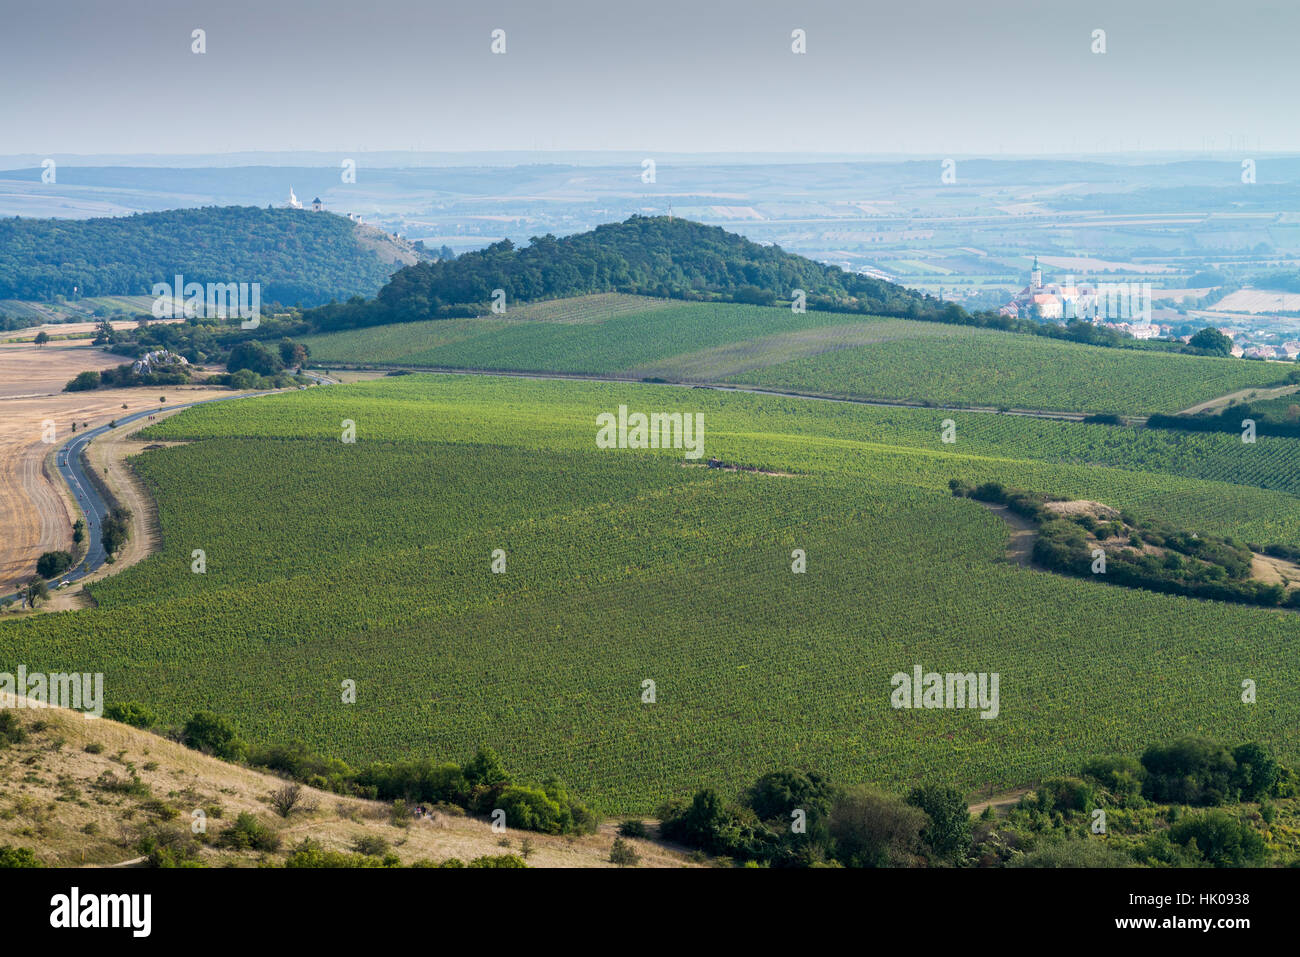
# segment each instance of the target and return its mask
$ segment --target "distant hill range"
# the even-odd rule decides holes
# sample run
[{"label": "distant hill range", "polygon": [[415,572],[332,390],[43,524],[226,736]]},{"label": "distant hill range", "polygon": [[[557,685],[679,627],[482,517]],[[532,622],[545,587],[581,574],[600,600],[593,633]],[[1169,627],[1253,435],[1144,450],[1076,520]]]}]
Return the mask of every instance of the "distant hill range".
[{"label": "distant hill range", "polygon": [[85,220],[15,218],[0,220],[0,299],[40,300],[93,296],[150,294],[154,283],[171,282],[178,273],[188,282],[260,282],[262,301],[308,307],[378,292],[396,268],[419,261],[418,248],[383,232],[332,213],[298,209],[232,206],[174,210]]},{"label": "distant hill range", "polygon": [[763,304],[791,301],[797,289],[804,292],[808,308],[831,308],[882,315],[961,321],[962,309],[891,283],[821,264],[774,246],[762,246],[723,229],[677,218],[634,216],[628,220],[558,239],[552,235],[535,237],[529,245],[518,248],[508,239],[446,261],[416,263],[397,272],[373,301],[334,304],[311,311],[305,318],[317,329],[323,331],[442,317],[473,316],[486,311],[496,289],[505,292],[506,304],[607,292],[618,292],[692,300],[719,300]]}]

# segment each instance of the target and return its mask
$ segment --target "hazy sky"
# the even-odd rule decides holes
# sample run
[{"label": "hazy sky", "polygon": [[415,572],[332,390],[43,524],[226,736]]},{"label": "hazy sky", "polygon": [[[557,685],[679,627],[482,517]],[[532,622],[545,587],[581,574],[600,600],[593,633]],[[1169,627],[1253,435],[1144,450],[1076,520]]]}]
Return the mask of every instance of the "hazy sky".
[{"label": "hazy sky", "polygon": [[[56,5],[5,0],[0,41],[0,154],[358,150],[624,149],[646,151],[761,151],[978,154],[1208,148],[1259,151],[1299,149],[1300,5],[1293,0],[1214,2],[1191,0],[920,0],[829,2],[822,0],[479,0],[457,4],[428,0],[70,0]],[[806,30],[807,54],[791,53],[791,30]],[[506,30],[506,54],[489,51],[494,27]],[[191,53],[191,31],[205,29],[207,53]],[[1106,30],[1106,54],[1091,53],[1095,29]]]}]

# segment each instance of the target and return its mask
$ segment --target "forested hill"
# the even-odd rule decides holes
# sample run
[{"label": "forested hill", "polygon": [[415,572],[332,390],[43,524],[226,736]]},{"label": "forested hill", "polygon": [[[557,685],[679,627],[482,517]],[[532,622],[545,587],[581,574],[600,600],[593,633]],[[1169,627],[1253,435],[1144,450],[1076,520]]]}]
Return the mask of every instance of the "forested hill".
[{"label": "forested hill", "polygon": [[357,295],[375,295],[394,271],[392,251],[376,252],[384,244],[378,231],[363,244],[356,223],[335,214],[306,210],[247,207],[206,207],[83,220],[15,218],[0,220],[0,299],[52,300],[56,295],[82,296],[151,294],[153,283],[170,282],[180,273],[186,282],[260,282],[262,301],[312,306]]},{"label": "forested hill", "polygon": [[448,261],[418,263],[398,271],[373,301],[336,304],[313,311],[307,318],[320,331],[449,316],[472,315],[484,310],[495,289],[504,289],[508,303],[612,291],[687,299],[723,299],[753,303],[788,302],[796,288],[805,291],[809,308],[835,307],[875,314],[935,318],[960,309],[893,284],[822,265],[774,246],[762,246],[720,228],[675,218],[635,216],[624,222],[599,226],[592,231],[558,239],[552,235],[537,237],[519,249],[508,239]]}]

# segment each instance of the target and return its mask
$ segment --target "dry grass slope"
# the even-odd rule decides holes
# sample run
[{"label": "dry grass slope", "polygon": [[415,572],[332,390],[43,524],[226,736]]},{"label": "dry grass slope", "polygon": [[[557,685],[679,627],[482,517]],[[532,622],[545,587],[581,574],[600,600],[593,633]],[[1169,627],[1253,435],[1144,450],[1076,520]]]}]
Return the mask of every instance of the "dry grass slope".
[{"label": "dry grass slope", "polygon": [[[202,843],[201,858],[209,866],[255,866],[263,861],[260,853],[217,849],[210,842],[242,812],[251,812],[281,834],[281,850],[264,856],[272,863],[282,862],[294,844],[309,836],[328,850],[349,851],[359,838],[383,838],[403,863],[521,853],[524,841],[529,841],[528,865],[535,867],[612,867],[607,858],[615,836],[614,824],[606,824],[595,834],[566,838],[513,830],[494,834],[488,822],[445,812],[401,826],[391,824],[391,805],[304,788],[305,803],[316,807],[281,818],[271,807],[270,796],[287,782],[277,777],[211,758],[158,735],[104,719],[95,720],[58,708],[13,709],[28,738],[0,750],[0,844],[32,848],[42,862],[50,866],[112,866],[139,860],[138,839],[160,824],[189,830],[194,809],[205,810],[209,842]],[[684,854],[649,840],[632,840],[644,867],[692,866]],[[149,793],[126,794],[104,788],[102,781],[127,781],[136,773]],[[0,693],[0,709],[14,706],[13,696]]]}]

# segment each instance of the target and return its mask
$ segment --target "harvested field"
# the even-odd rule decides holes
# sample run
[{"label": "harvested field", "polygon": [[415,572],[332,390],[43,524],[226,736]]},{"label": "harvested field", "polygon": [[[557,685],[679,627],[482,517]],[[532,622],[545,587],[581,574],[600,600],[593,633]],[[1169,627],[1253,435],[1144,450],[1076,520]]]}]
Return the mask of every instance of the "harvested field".
[{"label": "harvested field", "polygon": [[1237,312],[1258,313],[1277,311],[1300,311],[1300,293],[1296,293],[1251,289],[1243,289],[1231,293],[1215,303],[1215,309]]},{"label": "harvested field", "polygon": [[13,397],[61,393],[65,385],[81,371],[89,370],[100,371],[122,364],[127,359],[88,345],[65,342],[52,342],[42,347],[27,343],[0,343],[0,400]]},{"label": "harvested field", "polygon": [[[9,593],[18,580],[31,577],[36,559],[43,551],[72,548],[71,527],[76,510],[51,461],[55,449],[72,435],[71,426],[95,428],[119,416],[158,406],[160,395],[166,394],[172,402],[197,400],[209,395],[229,395],[229,390],[196,386],[168,387],[160,392],[150,389],[118,389],[71,393],[59,391],[80,370],[105,368],[120,363],[121,358],[88,347],[52,343],[46,346],[0,345],[0,592]],[[45,441],[46,422],[53,423],[53,444]]]}]

